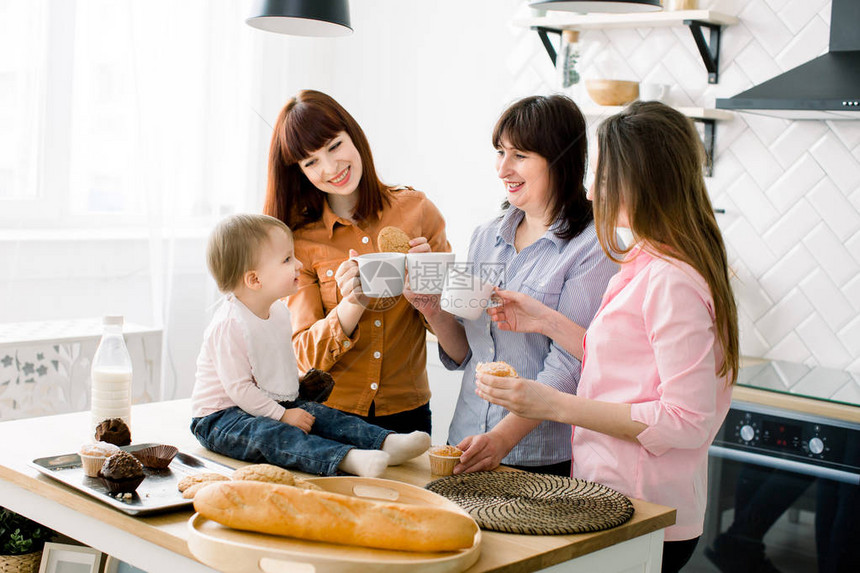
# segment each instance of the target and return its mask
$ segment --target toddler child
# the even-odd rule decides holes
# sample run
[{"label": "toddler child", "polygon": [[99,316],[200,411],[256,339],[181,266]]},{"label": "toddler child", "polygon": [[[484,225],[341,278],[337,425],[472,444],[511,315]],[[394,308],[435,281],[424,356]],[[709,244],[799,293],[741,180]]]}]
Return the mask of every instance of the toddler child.
[{"label": "toddler child", "polygon": [[203,446],[220,454],[255,463],[265,462],[314,474],[331,475],[341,471],[366,477],[377,477],[390,465],[397,465],[426,451],[430,444],[430,436],[423,432],[397,434],[335,409],[298,398],[299,383],[297,362],[291,346],[292,331],[290,313],[283,298],[296,292],[302,263],[295,258],[292,232],[282,221],[266,215],[245,214],[228,217],[212,232],[207,249],[208,266],[220,290],[228,295],[207,328],[198,360],[195,383],[192,395],[192,432]]}]

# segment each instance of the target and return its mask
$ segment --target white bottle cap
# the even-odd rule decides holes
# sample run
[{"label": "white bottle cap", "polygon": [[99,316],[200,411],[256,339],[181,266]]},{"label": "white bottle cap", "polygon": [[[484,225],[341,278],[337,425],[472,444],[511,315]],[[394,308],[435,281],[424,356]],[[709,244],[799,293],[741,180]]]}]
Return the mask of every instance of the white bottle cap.
[{"label": "white bottle cap", "polygon": [[103,317],[103,325],[118,325],[122,327],[124,320],[122,315],[107,315]]}]

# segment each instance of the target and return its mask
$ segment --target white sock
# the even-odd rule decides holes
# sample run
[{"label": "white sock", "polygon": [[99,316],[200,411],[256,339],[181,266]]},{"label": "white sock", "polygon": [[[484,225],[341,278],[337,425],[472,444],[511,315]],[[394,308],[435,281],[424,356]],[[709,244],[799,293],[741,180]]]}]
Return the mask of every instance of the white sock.
[{"label": "white sock", "polygon": [[338,468],[346,472],[363,477],[377,477],[381,476],[390,462],[390,457],[386,452],[378,450],[364,450],[352,448],[347,454],[338,466]]},{"label": "white sock", "polygon": [[398,465],[423,453],[431,446],[431,438],[429,434],[419,431],[414,431],[408,434],[401,434],[395,433],[389,434],[382,444],[382,451],[390,455],[389,465]]}]

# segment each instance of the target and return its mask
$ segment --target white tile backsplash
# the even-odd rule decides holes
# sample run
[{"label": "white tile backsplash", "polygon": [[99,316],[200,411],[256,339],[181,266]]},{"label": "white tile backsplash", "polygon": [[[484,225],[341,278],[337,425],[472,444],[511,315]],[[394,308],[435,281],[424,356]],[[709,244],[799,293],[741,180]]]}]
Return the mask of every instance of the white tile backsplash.
[{"label": "white tile backsplash", "polygon": [[782,6],[774,13],[778,13],[781,20],[786,26],[790,32],[796,35],[802,30],[814,22],[825,26],[824,21],[817,17],[817,13],[826,5],[829,4],[828,0],[791,0]]},{"label": "white tile backsplash", "polygon": [[[764,291],[771,301],[777,301],[781,300],[818,266],[818,263],[805,246],[801,243],[792,248],[786,255],[778,260],[771,269],[761,276],[759,283]],[[759,303],[755,300],[755,308],[759,308]],[[747,298],[743,298],[745,305],[747,304]]]},{"label": "white tile backsplash", "polygon": [[853,360],[852,356],[835,333],[824,321],[821,316],[815,314],[798,326],[796,330],[799,336],[811,353],[817,364],[825,365],[836,368],[846,368]]},{"label": "white tile backsplash", "polygon": [[741,218],[730,225],[724,235],[726,241],[738,255],[743,257],[744,262],[755,276],[760,276],[774,264],[777,260],[766,243],[747,220]]},{"label": "white tile backsplash", "polygon": [[[860,188],[854,192],[848,195],[849,200],[854,207],[860,212]],[[860,162],[860,158],[858,158],[858,162]]]},{"label": "white tile backsplash", "polygon": [[749,349],[750,355],[758,356],[762,356],[767,352],[769,345],[757,330],[753,322],[745,313],[741,311],[738,317],[738,323],[740,336],[744,339],[745,343]]},{"label": "white tile backsplash", "polygon": [[737,138],[732,147],[736,156],[750,175],[761,188],[766,188],[777,180],[785,171],[769,152],[765,144],[759,138],[751,128]]},{"label": "white tile backsplash", "polygon": [[746,114],[743,119],[752,132],[758,137],[759,141],[768,148],[781,136],[792,122],[789,120],[762,115],[750,114]]},{"label": "white tile backsplash", "polygon": [[779,54],[776,58],[776,63],[783,69],[788,70],[807,62],[815,57],[827,52],[829,40],[828,41],[829,27],[823,21],[816,17],[800,30],[791,41]]},{"label": "white tile backsplash", "polygon": [[732,281],[735,296],[744,300],[743,312],[754,321],[759,319],[773,307],[773,299],[769,297],[767,292],[761,287],[759,282],[749,271],[742,262],[738,261],[732,267],[733,274]]},{"label": "white tile backsplash", "polygon": [[[747,6],[739,15],[741,21],[738,25],[746,26],[755,38],[758,44],[766,54],[770,56],[770,63],[792,39],[792,34],[783,22],[767,3],[762,1],[750,1]],[[760,77],[755,81],[761,81]]]},{"label": "white tile backsplash", "polygon": [[843,286],[842,291],[853,307],[855,312],[855,316],[860,316],[860,275],[857,275],[850,280],[847,284]]},{"label": "white tile backsplash", "polygon": [[768,344],[775,345],[813,315],[815,309],[802,292],[796,288],[791,290],[787,296],[781,300],[754,324]]},{"label": "white tile backsplash", "polygon": [[[721,47],[720,54],[721,68],[726,69],[733,67],[731,64],[746,46],[753,40],[753,36],[749,29],[745,26],[730,26],[723,29],[721,36]],[[722,77],[720,82],[722,85]],[[721,75],[723,70],[721,69]]]},{"label": "white tile backsplash", "polygon": [[860,317],[855,314],[853,320],[840,330],[838,334],[845,346],[853,356],[860,356]]},{"label": "white tile backsplash", "polygon": [[810,359],[812,355],[796,332],[792,331],[784,338],[773,346],[762,355],[767,359],[789,361],[802,363]]},{"label": "white tile backsplash", "polygon": [[838,391],[831,396],[830,400],[840,401],[849,404],[855,404],[860,403],[860,384],[854,381],[851,381],[842,386]]},{"label": "white tile backsplash", "polygon": [[809,193],[809,190],[826,176],[825,172],[808,153],[803,153],[781,176],[767,191],[768,196],[772,204],[783,213],[788,211]]},{"label": "white tile backsplash", "polygon": [[842,327],[847,324],[853,315],[853,310],[849,301],[845,298],[840,290],[826,274],[819,269],[815,271],[800,283],[800,289],[804,293],[806,300],[810,301],[820,317],[831,331],[836,332]]},{"label": "white tile backsplash", "polygon": [[857,264],[839,239],[826,224],[822,223],[815,227],[804,240],[804,243],[826,273],[835,284],[840,287],[860,273],[860,265]]},{"label": "white tile backsplash", "polygon": [[855,150],[860,146],[860,122],[852,121],[829,121],[826,124],[837,136],[848,149]]},{"label": "white tile backsplash", "polygon": [[781,165],[786,168],[793,167],[800,159],[812,160],[808,155],[809,148],[829,130],[827,124],[822,121],[793,121],[779,138],[770,146],[770,151]]},{"label": "white tile backsplash", "polygon": [[845,241],[846,248],[856,261],[860,262],[860,232],[853,234],[853,236]]},{"label": "white tile backsplash", "polygon": [[823,179],[809,192],[808,197],[809,202],[817,211],[826,225],[840,241],[845,241],[860,231],[860,214],[855,210],[850,202],[836,187],[830,179]]},{"label": "white tile backsplash", "polygon": [[767,5],[776,13],[784,9],[787,4],[793,0],[765,0]]},{"label": "white tile backsplash", "polygon": [[777,223],[764,233],[763,237],[771,252],[777,257],[781,257],[788,253],[792,247],[798,243],[821,221],[820,217],[804,198],[801,198],[789,209]]},{"label": "white tile backsplash", "polygon": [[[737,112],[732,120],[717,123],[714,176],[706,180],[714,205],[728,210],[717,218],[726,240],[731,265],[740,275],[734,282],[740,315],[742,354],[834,367],[860,369],[860,353],[855,334],[860,313],[860,121],[792,121]],[[716,97],[730,97],[824,52],[829,41],[830,2],[826,0],[700,0],[699,6],[737,16],[740,23],[723,29],[719,84],[710,85],[688,28],[643,28],[635,31],[603,30],[583,32],[583,77],[598,77],[606,71],[606,65],[593,62],[627,56],[626,65],[614,66],[642,81],[664,78],[673,85],[667,102],[677,106],[713,106]],[[547,58],[533,32],[530,54],[537,60]],[[554,91],[555,85],[546,83],[543,91]]]},{"label": "white tile backsplash", "polygon": [[852,382],[850,376],[846,373],[842,376],[830,371],[825,372],[817,369],[811,369],[808,374],[791,387],[792,392],[800,394],[814,394],[819,391],[822,395],[828,396],[834,393],[847,383]]},{"label": "white tile backsplash", "polygon": [[843,193],[855,191],[860,185],[860,168],[858,168],[858,162],[851,153],[838,138],[831,132],[814,144],[810,151],[816,160],[822,167],[829,177]]},{"label": "white tile backsplash", "polygon": [[737,179],[735,183],[728,188],[727,192],[739,210],[743,212],[752,225],[759,233],[763,233],[773,225],[780,215],[770,202],[764,193],[752,179],[749,175],[745,173]]}]

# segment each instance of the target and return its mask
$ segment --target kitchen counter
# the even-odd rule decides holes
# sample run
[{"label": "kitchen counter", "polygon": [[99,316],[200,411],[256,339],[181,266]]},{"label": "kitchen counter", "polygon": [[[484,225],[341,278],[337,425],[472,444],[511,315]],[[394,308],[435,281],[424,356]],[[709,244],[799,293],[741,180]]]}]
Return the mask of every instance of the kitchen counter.
[{"label": "kitchen counter", "polygon": [[[35,458],[74,452],[88,439],[89,412],[11,421],[0,423],[0,505],[32,518],[66,535],[147,571],[213,572],[189,553],[186,541],[188,537],[187,523],[192,514],[190,510],[146,517],[129,516],[40,473],[27,464]],[[480,559],[468,572],[525,572],[553,566],[551,571],[624,571],[632,569],[659,572],[662,554],[663,529],[675,522],[675,509],[633,499],[635,513],[631,520],[619,527],[596,533],[556,536],[530,536],[484,531]],[[132,413],[132,436],[135,443],[157,442],[175,445],[183,452],[235,467],[246,464],[207,451],[198,444],[188,429],[190,400],[134,405]],[[389,468],[383,477],[423,487],[430,479],[427,454],[400,466]]]}]

